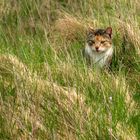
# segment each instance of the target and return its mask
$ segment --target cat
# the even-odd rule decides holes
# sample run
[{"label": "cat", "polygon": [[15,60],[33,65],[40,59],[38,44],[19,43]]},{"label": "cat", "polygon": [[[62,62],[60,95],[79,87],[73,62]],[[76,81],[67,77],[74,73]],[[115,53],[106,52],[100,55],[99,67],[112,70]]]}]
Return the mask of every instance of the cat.
[{"label": "cat", "polygon": [[113,52],[112,35],[112,28],[110,27],[105,28],[107,29],[99,29],[93,30],[95,29],[90,28],[87,34],[87,37],[85,47],[83,51],[83,53],[86,59],[90,64],[91,65],[101,68],[105,67],[109,67],[112,60]]}]

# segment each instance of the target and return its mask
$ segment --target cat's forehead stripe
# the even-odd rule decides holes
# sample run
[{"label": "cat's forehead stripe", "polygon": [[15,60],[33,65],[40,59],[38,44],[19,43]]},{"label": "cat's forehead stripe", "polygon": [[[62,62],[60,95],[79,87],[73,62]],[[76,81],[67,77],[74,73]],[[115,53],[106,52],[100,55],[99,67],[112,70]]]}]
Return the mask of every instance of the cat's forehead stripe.
[{"label": "cat's forehead stripe", "polygon": [[95,40],[99,41],[100,40],[102,39],[102,36],[98,35],[99,36],[95,36]]}]

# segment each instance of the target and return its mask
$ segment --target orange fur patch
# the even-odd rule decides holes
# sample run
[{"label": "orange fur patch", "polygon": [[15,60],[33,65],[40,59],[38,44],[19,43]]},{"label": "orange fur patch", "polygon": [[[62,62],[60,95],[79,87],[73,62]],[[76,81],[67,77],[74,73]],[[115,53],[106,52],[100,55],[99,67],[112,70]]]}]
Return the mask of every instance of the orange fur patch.
[{"label": "orange fur patch", "polygon": [[101,36],[97,36],[96,35],[95,40],[99,41],[102,40],[103,37]]}]

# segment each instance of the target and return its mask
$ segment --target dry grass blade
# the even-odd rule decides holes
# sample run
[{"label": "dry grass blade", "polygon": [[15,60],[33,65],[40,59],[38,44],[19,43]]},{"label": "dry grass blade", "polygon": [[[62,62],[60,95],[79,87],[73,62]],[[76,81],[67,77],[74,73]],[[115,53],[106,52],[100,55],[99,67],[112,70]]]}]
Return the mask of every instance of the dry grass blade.
[{"label": "dry grass blade", "polygon": [[66,39],[71,40],[78,39],[79,36],[83,36],[83,38],[86,32],[86,28],[84,24],[80,23],[77,19],[73,17],[65,16],[66,17],[57,20],[55,24],[55,28],[62,36],[63,37]]},{"label": "dry grass blade", "polygon": [[126,22],[119,20],[121,28],[121,31],[124,36],[127,40],[129,42],[133,44],[135,49],[138,54],[140,54],[140,41],[139,43],[140,37],[140,32],[137,24],[132,22]]}]

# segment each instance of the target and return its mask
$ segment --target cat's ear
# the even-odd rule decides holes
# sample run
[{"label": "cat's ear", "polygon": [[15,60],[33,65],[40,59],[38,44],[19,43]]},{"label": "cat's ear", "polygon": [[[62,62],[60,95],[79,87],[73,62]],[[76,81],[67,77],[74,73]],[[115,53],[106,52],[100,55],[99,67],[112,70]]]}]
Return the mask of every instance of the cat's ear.
[{"label": "cat's ear", "polygon": [[87,34],[94,34],[95,32],[95,31],[92,27],[88,27],[87,32]]},{"label": "cat's ear", "polygon": [[110,37],[111,39],[112,32],[112,28],[111,27],[107,27],[105,31]]}]

